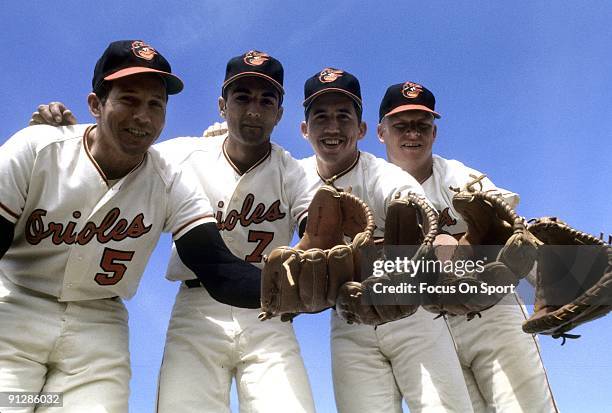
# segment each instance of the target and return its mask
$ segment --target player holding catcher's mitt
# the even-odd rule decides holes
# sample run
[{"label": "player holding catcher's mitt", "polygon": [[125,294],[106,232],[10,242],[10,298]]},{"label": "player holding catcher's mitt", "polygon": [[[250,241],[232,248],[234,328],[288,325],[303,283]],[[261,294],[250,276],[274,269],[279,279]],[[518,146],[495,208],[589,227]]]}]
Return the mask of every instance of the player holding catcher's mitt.
[{"label": "player holding catcher's mitt", "polygon": [[[524,219],[516,214],[499,193],[474,189],[486,175],[481,175],[459,190],[450,188],[457,192],[453,198],[453,207],[464,219],[467,225],[467,231],[460,239],[450,261],[454,263],[484,259],[482,249],[477,246],[504,246],[494,251],[497,256],[495,260],[460,276],[454,272],[446,270],[447,265],[443,265],[435,285],[445,287],[441,293],[429,294],[422,305],[428,311],[440,314],[465,315],[470,319],[499,302],[507,292],[489,294],[481,292],[484,286],[495,287],[516,286],[521,279],[527,275],[533,266],[537,253],[536,247],[538,242],[526,229]],[[461,283],[471,286],[476,293],[458,292]],[[489,256],[490,250],[485,254]]]},{"label": "player holding catcher's mitt", "polygon": [[574,229],[565,223],[553,217],[544,217],[533,221],[527,229],[545,244],[539,248],[537,272],[536,295],[534,313],[521,327],[526,333],[551,335],[555,338],[577,337],[566,333],[579,325],[603,316],[612,310],[612,248],[610,244],[588,234]]},{"label": "player holding catcher's mitt", "polygon": [[[263,320],[280,315],[283,321],[289,320],[297,313],[310,313],[319,312],[331,307],[335,304],[338,291],[341,285],[357,276],[359,271],[358,250],[371,243],[372,235],[375,226],[373,214],[368,206],[356,196],[328,185],[324,185],[316,193],[308,209],[308,215],[305,232],[298,244],[293,248],[287,246],[275,248],[266,260],[262,273],[261,304],[262,312],[258,317]],[[347,246],[345,236],[353,240]]]},{"label": "player holding catcher's mitt", "polygon": [[[376,295],[373,290],[375,284],[380,283],[384,285],[399,285],[404,282],[417,285],[422,278],[423,274],[408,274],[391,272],[382,276],[371,276],[361,282],[353,281],[348,282],[343,285],[337,297],[336,308],[339,316],[350,323],[357,323],[371,325],[379,325],[412,315],[416,312],[420,304],[420,299],[417,294],[385,294],[382,299],[377,299]],[[433,242],[438,230],[438,218],[436,212],[424,199],[410,192],[406,197],[392,200],[387,209],[384,238],[385,251],[384,258],[392,260],[396,254],[392,246],[402,246],[402,249],[409,246],[417,248],[411,260],[429,259],[434,256]],[[408,297],[414,297],[414,301],[404,300]]]}]

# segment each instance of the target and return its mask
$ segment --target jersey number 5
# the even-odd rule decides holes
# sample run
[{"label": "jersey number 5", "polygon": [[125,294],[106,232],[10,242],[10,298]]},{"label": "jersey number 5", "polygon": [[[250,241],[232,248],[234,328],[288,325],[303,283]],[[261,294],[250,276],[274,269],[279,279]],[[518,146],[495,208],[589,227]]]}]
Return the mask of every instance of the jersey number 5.
[{"label": "jersey number 5", "polygon": [[108,273],[97,273],[94,278],[97,283],[104,286],[117,284],[121,280],[127,268],[125,264],[124,264],[119,261],[131,261],[135,251],[126,251],[116,250],[106,247],[101,258],[100,267]]},{"label": "jersey number 5", "polygon": [[274,237],[274,232],[256,231],[250,230],[248,236],[248,242],[258,242],[258,244],[253,251],[253,252],[245,257],[245,261],[250,262],[255,262],[260,263],[263,259],[262,253],[266,248],[272,241]]}]

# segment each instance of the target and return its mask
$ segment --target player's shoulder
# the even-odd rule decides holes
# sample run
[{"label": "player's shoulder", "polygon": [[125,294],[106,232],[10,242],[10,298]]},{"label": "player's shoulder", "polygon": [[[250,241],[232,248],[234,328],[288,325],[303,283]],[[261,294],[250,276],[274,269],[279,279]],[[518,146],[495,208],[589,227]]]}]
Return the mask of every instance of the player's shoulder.
[{"label": "player's shoulder", "polygon": [[297,161],[304,169],[309,170],[311,169],[316,170],[316,156],[314,155],[306,158],[300,159]]},{"label": "player's shoulder", "polygon": [[270,155],[271,157],[271,161],[280,165],[285,168],[301,168],[298,160],[293,157],[292,154],[280,145],[274,142],[271,142],[271,151]]},{"label": "player's shoulder", "polygon": [[360,151],[359,165],[365,169],[373,169],[371,170],[384,169],[392,170],[396,169],[400,170],[402,169],[382,158],[378,157],[373,154],[368,152]]},{"label": "player's shoulder", "polygon": [[360,164],[362,164],[364,169],[368,170],[371,176],[391,181],[394,180],[398,180],[405,183],[413,183],[418,186],[418,184],[414,178],[400,167],[370,153],[365,152],[361,152],[360,159]]},{"label": "player's shoulder", "polygon": [[484,175],[486,176],[481,179],[482,189],[489,191],[498,191],[508,200],[512,199],[514,203],[518,203],[519,196],[514,192],[501,188],[494,184],[491,179],[479,170],[466,165],[460,161],[452,159],[446,159],[434,154],[433,159],[433,164],[434,174],[438,175],[440,181],[444,182],[443,187],[451,186],[461,188],[469,182]]},{"label": "player's shoulder", "polygon": [[189,145],[177,145],[175,142],[166,144],[165,143],[170,141],[165,141],[164,145],[158,144],[151,147],[147,153],[147,168],[151,169],[146,173],[150,173],[161,179],[166,187],[169,187],[181,172],[183,168],[182,160],[186,157],[188,153],[182,151],[183,147],[188,149]]},{"label": "player's shoulder", "polygon": [[435,154],[432,156],[433,160],[433,170],[436,175],[447,178],[453,178],[458,181],[464,181],[471,178],[474,175],[482,175],[482,172],[466,165],[461,161],[453,159],[447,159]]},{"label": "player's shoulder", "polygon": [[216,138],[188,137],[178,137],[166,140],[153,145],[152,149],[163,154],[164,158],[176,163],[181,163],[191,156],[194,156],[199,153],[218,153],[222,144],[222,141],[219,142]]},{"label": "player's shoulder", "polygon": [[11,139],[15,143],[32,147],[37,153],[48,147],[59,144],[72,141],[80,143],[87,129],[93,125],[87,124],[76,124],[78,125],[65,126],[55,127],[57,126],[41,125],[28,126],[16,133]]}]

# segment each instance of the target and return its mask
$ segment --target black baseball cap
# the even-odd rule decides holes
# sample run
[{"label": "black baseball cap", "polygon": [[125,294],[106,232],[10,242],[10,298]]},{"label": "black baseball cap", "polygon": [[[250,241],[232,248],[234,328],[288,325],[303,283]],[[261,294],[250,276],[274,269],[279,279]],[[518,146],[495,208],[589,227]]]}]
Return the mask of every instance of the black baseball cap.
[{"label": "black baseball cap", "polygon": [[405,111],[414,110],[419,110],[431,113],[436,119],[442,116],[435,111],[435,98],[432,92],[420,84],[408,81],[390,86],[387,90],[382,100],[379,111],[379,123],[386,116]]},{"label": "black baseball cap", "polygon": [[225,80],[222,86],[222,95],[224,95],[226,87],[234,81],[240,78],[250,76],[260,77],[268,81],[280,92],[281,96],[284,94],[283,83],[284,71],[281,63],[275,58],[264,52],[255,50],[251,50],[243,54],[232,58],[228,62],[226,68]]},{"label": "black baseball cap", "polygon": [[123,77],[141,73],[154,73],[159,75],[164,81],[166,85],[166,91],[168,95],[176,94],[183,90],[183,81],[175,75],[171,73],[171,67],[168,61],[155,49],[143,41],[139,40],[122,40],[110,43],[106,50],[97,62],[94,71],[92,82],[93,91],[97,91],[104,81],[112,81]]},{"label": "black baseball cap", "polygon": [[303,104],[306,112],[313,101],[322,94],[335,92],[344,94],[353,100],[361,112],[362,108],[362,101],[359,81],[356,77],[348,72],[338,69],[328,67],[315,74],[306,81],[304,87],[304,100]]}]

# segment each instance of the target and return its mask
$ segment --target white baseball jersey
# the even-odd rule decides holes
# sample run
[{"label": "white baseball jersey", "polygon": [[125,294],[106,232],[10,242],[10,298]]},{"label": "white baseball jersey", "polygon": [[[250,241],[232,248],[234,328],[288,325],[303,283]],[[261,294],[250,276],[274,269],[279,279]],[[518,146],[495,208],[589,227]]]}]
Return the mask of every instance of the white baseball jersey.
[{"label": "white baseball jersey", "polygon": [[200,223],[214,222],[211,206],[192,176],[168,163],[156,149],[150,149],[141,163],[125,176],[111,185],[88,149],[86,137],[92,125],[78,125],[73,127],[34,126],[23,129],[6,142],[0,149],[0,214],[15,225],[15,235],[12,245],[0,262],[0,272],[15,284],[56,297],[61,301],[87,300],[119,296],[128,298],[134,295],[146,263],[162,232],[172,232],[175,240]]},{"label": "white baseball jersey", "polygon": [[[437,155],[433,155],[433,174],[421,184],[428,198],[439,212],[439,229],[452,235],[456,234],[465,233],[467,229],[467,225],[460,215],[454,208],[452,204],[452,198],[456,193],[449,188],[461,188],[476,177],[479,177],[482,173],[474,169],[468,167],[459,161],[455,160],[447,160]],[[475,189],[484,191],[495,190],[499,192],[510,206],[515,208],[519,201],[519,196],[515,193],[498,188],[493,183],[490,179],[485,178],[480,181],[482,188],[480,188],[479,184],[475,184]]]},{"label": "white baseball jersey", "polygon": [[[530,410],[540,412],[553,412],[557,411],[540,355],[536,337],[521,332],[521,325],[528,315],[517,294],[509,294],[503,298],[501,302],[469,321],[464,316],[448,316],[448,324],[451,330],[474,411],[478,413],[492,412],[523,411],[527,405]],[[423,184],[424,191],[439,212],[440,229],[452,235],[464,233],[468,225],[452,206],[452,198],[455,193],[448,186],[460,188],[482,173],[469,167],[456,160],[448,160],[433,154],[433,174]],[[482,190],[497,190],[512,207],[516,207],[520,198],[517,194],[498,188],[486,177],[481,182],[483,186]]]},{"label": "white baseball jersey", "polygon": [[[270,154],[259,161],[243,174],[235,167],[225,152],[223,144],[227,134],[212,138],[177,138],[157,145],[158,149],[169,156],[178,164],[193,171],[213,205],[216,220],[224,241],[234,255],[261,268],[263,264],[263,255],[269,254],[274,248],[290,244],[299,219],[306,212],[312,196],[305,183],[303,170],[294,158],[286,151],[272,142]],[[194,274],[180,262],[178,255],[173,249],[167,276],[171,280],[196,279]]]},{"label": "white baseball jersey", "polygon": [[[339,188],[352,188],[351,192],[365,202],[372,210],[376,223],[375,237],[382,237],[384,233],[384,225],[387,207],[390,201],[394,199],[396,194],[404,195],[411,192],[425,197],[423,189],[411,175],[394,165],[367,152],[359,152],[356,162],[344,172],[339,174],[333,185]],[[316,163],[316,155],[299,161],[306,172],[308,188],[316,188],[324,184],[324,180],[318,175]]]},{"label": "white baseball jersey", "polygon": [[[161,413],[210,411],[229,412],[229,395],[232,378],[236,379],[241,411],[314,413],[314,404],[309,383],[292,324],[281,322],[278,317],[262,323],[257,319],[260,309],[242,309],[220,303],[211,298],[205,288],[188,288],[183,284],[179,289],[168,329],[163,361],[160,373],[157,411]],[[306,212],[312,196],[305,187],[304,171],[288,153],[272,142],[270,152],[246,172],[241,174],[224,151],[223,144],[227,134],[213,138],[180,138],[159,144],[159,150],[170,155],[175,162],[194,171],[215,209],[215,215],[223,240],[233,254],[261,268],[263,264],[263,257],[279,246],[290,245],[299,218]],[[166,275],[169,280],[188,280],[196,277],[187,269],[173,250]],[[210,386],[202,386],[201,378],[205,377]]]},{"label": "white baseball jersey", "polygon": [[[434,320],[430,314],[421,309],[415,315],[373,328],[366,325],[348,324],[333,311],[331,321],[332,370],[336,404],[339,413],[366,412],[402,412],[401,399],[405,399],[411,411],[417,412],[426,411],[471,412],[470,402],[450,335],[443,319]],[[360,152],[357,161],[335,180],[334,185],[340,188],[352,188],[351,192],[369,205],[375,217],[376,228],[375,236],[383,237],[387,206],[397,193],[403,194],[411,192],[424,196],[423,189],[412,176],[398,167],[368,153]],[[319,186],[324,183],[317,171],[315,156],[300,161],[306,172],[310,187],[315,183]]]}]

